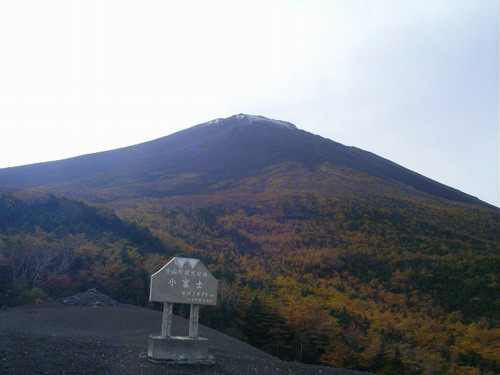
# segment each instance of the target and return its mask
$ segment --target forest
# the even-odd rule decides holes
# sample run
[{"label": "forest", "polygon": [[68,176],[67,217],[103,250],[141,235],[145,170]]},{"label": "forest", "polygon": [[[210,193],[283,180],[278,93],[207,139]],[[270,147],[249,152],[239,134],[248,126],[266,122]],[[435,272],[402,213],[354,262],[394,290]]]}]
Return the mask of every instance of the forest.
[{"label": "forest", "polygon": [[[436,200],[362,193],[333,196],[311,192],[269,191],[249,200],[226,200],[219,196],[183,204],[174,199],[137,198],[111,202],[107,207],[92,205],[45,193],[28,191],[0,196],[0,305],[11,306],[57,298],[95,287],[121,302],[156,307],[148,303],[149,277],[173,256],[199,257],[219,281],[219,299],[217,307],[202,307],[202,323],[238,338],[283,359],[373,372],[386,375],[491,375],[500,373],[499,282],[499,252],[500,234],[498,210]],[[186,306],[177,306],[179,314],[187,314]]]}]

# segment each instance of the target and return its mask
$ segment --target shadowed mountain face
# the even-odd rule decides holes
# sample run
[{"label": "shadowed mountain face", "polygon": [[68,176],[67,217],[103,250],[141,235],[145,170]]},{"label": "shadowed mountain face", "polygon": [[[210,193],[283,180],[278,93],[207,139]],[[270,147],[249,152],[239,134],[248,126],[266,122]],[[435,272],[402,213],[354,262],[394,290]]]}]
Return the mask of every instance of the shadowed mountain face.
[{"label": "shadowed mountain face", "polygon": [[[459,202],[490,206],[476,198],[434,181],[366,151],[346,146],[299,129],[290,123],[254,116],[240,114],[224,119],[214,120],[159,139],[130,147],[57,161],[4,169],[0,170],[0,186],[19,188],[38,187],[93,200],[112,200],[131,197],[200,194],[230,189],[245,189],[251,179],[253,188],[256,180],[262,179],[266,185],[291,190],[321,191],[332,194],[350,191],[377,192],[388,192],[407,195],[424,194]],[[337,177],[314,184],[332,173]],[[283,185],[284,180],[288,181],[288,186]]]}]

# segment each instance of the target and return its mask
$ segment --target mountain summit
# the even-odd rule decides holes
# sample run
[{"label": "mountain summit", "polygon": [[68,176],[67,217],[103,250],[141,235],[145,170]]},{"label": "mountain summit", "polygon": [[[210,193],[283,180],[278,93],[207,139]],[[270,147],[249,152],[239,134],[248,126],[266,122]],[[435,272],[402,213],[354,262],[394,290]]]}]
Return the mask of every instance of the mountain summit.
[{"label": "mountain summit", "polygon": [[490,206],[480,200],[411,171],[386,159],[354,147],[349,147],[299,129],[290,123],[261,116],[239,114],[223,119],[216,119],[152,141],[129,147],[57,161],[4,169],[0,170],[0,186],[18,188],[42,188],[92,200],[113,199],[138,196],[161,196],[205,193],[227,189],[255,189],[258,184],[260,190],[272,187],[276,189],[320,191],[332,194],[357,191],[384,193],[390,192],[407,196],[417,194],[477,205]]},{"label": "mountain summit", "polygon": [[277,120],[270,119],[263,116],[257,115],[238,114],[225,119],[221,118],[210,121],[206,123],[201,124],[198,126],[203,126],[220,124],[221,125],[229,123],[233,124],[233,126],[241,126],[250,125],[256,123],[263,123],[269,126],[273,126],[284,127],[290,129],[297,129],[296,126],[288,122]]}]

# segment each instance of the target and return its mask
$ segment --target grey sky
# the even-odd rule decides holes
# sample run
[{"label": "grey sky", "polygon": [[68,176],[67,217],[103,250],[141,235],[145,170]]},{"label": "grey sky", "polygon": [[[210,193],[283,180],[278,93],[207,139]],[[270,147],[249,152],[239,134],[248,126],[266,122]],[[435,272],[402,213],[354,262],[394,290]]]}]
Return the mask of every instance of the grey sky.
[{"label": "grey sky", "polygon": [[499,205],[499,115],[498,0],[418,0],[242,1],[197,1],[18,0],[0,2],[0,168],[62,158],[134,144],[160,137],[205,121],[238,113],[257,114],[294,123],[300,128],[345,144],[368,150],[422,174],[494,204]]}]

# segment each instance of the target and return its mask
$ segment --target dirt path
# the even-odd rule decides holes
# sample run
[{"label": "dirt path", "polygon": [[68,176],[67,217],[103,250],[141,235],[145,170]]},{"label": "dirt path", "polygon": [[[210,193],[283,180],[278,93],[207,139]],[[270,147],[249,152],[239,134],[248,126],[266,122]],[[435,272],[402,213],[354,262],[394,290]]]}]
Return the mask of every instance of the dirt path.
[{"label": "dirt path", "polygon": [[[158,334],[161,328],[161,313],[134,306],[120,304],[115,306],[92,307],[88,306],[68,306],[58,302],[52,302],[34,306],[25,306],[0,311],[0,374],[109,374],[184,375],[188,374],[219,375],[273,374],[278,375],[352,375],[365,373],[335,369],[321,366],[312,366],[281,361],[244,343],[206,327],[200,325],[200,335],[210,340],[210,351],[216,358],[216,365],[208,366],[160,365],[149,362],[144,357],[147,347],[147,341],[150,334]],[[174,315],[173,328],[173,335],[187,335],[187,321]]]}]

